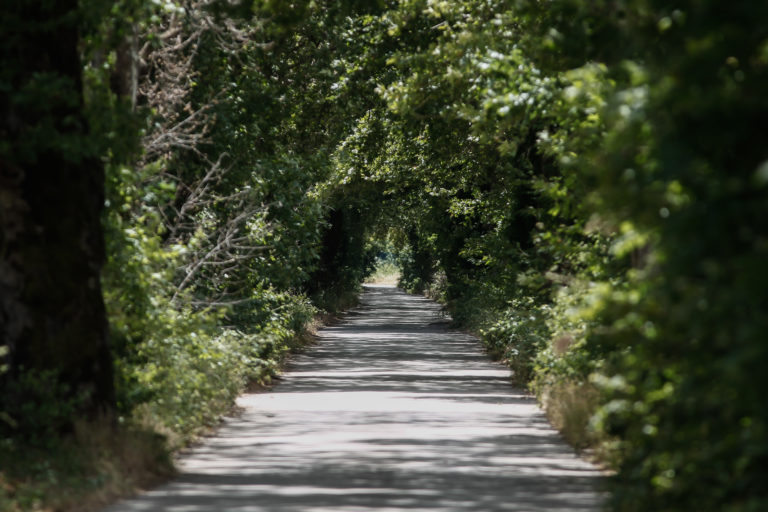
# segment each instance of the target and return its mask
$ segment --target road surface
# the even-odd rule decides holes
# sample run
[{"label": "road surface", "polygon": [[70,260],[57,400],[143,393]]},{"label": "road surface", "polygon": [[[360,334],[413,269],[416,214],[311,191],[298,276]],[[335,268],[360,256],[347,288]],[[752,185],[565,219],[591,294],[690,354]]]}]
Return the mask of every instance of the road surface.
[{"label": "road surface", "polygon": [[182,459],[178,478],[134,499],[107,508],[106,512],[225,512],[395,512],[596,511],[600,509],[600,471],[576,456],[571,448],[561,440],[529,396],[509,384],[509,369],[488,359],[475,338],[449,329],[438,305],[422,297],[408,295],[392,287],[369,287],[364,291],[360,306],[346,315],[342,324],[319,331],[318,343],[291,361],[282,381],[270,391],[243,395],[237,402],[244,411],[239,417],[227,419],[220,431]]}]

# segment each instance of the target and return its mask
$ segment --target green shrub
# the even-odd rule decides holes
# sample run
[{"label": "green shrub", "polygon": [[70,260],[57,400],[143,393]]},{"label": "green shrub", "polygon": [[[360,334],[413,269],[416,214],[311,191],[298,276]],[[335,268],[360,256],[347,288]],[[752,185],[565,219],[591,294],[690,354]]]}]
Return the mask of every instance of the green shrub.
[{"label": "green shrub", "polygon": [[502,360],[509,365],[513,373],[513,378],[518,385],[527,386],[534,374],[536,357],[550,339],[550,332],[547,325],[547,320],[550,313],[547,306],[536,306],[531,298],[513,300],[509,309],[503,312],[500,319],[495,322],[488,328],[480,331],[481,337],[485,346],[493,356]]}]

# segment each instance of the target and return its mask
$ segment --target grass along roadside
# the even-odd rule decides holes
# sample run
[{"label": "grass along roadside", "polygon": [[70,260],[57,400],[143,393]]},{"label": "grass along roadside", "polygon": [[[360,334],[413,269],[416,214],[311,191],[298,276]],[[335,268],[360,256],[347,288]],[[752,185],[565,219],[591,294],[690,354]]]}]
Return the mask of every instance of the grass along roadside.
[{"label": "grass along roadside", "polygon": [[173,464],[164,437],[152,431],[133,425],[119,425],[106,417],[90,422],[78,421],[73,432],[57,439],[49,439],[38,445],[4,440],[0,446],[0,512],[88,512],[97,510],[121,496],[133,494],[138,490],[162,482],[174,474]]}]

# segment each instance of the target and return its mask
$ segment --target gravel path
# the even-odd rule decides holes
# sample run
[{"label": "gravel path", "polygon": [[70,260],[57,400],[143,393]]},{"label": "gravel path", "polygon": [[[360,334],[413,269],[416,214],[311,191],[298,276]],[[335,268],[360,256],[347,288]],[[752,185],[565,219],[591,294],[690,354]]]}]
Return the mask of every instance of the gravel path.
[{"label": "gravel path", "polygon": [[391,287],[367,287],[360,306],[347,314],[343,324],[321,330],[318,344],[293,360],[281,383],[268,392],[244,395],[237,401],[245,413],[227,421],[217,434],[182,460],[178,478],[164,486],[106,509],[110,512],[166,511],[309,512],[427,511],[431,512],[558,511],[599,511],[601,498],[596,489],[601,473],[575,455],[550,426],[531,398],[509,384],[509,370],[489,360],[474,338],[449,330],[435,303],[420,297],[407,295]]}]

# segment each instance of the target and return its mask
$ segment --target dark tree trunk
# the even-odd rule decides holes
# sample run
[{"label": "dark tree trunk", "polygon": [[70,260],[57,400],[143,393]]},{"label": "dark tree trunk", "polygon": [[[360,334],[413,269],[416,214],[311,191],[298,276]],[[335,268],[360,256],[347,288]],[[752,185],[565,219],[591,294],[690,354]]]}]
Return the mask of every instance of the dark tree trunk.
[{"label": "dark tree trunk", "polygon": [[338,280],[340,268],[343,264],[348,250],[348,238],[345,229],[346,225],[344,211],[340,209],[330,210],[327,226],[323,234],[322,246],[318,268],[314,273],[313,278],[309,283],[309,293],[311,294],[330,289]]},{"label": "dark tree trunk", "polygon": [[82,408],[88,413],[112,409],[114,404],[112,359],[107,342],[107,323],[100,282],[100,273],[104,258],[104,243],[100,218],[104,200],[104,167],[92,150],[83,108],[81,64],[78,52],[77,1],[31,2],[10,0],[0,8],[0,26],[4,35],[0,82],[11,87],[0,96],[0,139],[7,143],[0,147],[0,342],[6,349],[5,359],[10,368],[0,379],[9,383],[25,372],[54,371],[71,395],[87,396]]}]

